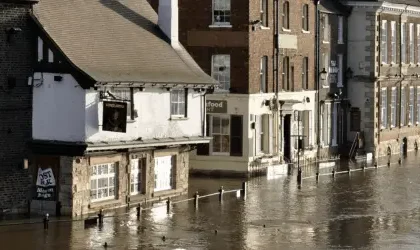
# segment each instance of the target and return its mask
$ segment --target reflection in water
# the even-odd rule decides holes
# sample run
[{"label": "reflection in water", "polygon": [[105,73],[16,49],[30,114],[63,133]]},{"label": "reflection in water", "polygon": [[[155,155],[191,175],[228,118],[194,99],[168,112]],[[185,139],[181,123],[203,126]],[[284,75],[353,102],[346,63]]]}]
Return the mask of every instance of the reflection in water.
[{"label": "reflection in water", "polygon": [[[134,209],[129,214],[105,218],[103,228],[96,227],[85,229],[82,222],[51,224],[49,230],[45,232],[40,224],[17,226],[0,226],[1,249],[102,249],[106,241],[110,249],[299,249],[420,249],[420,184],[420,169],[414,158],[407,158],[402,166],[365,171],[353,172],[350,177],[346,174],[338,175],[333,180],[330,176],[322,177],[317,184],[314,179],[305,179],[301,188],[297,188],[295,176],[271,180],[256,178],[249,181],[247,200],[238,199],[234,193],[226,194],[222,203],[219,203],[217,196],[201,199],[197,211],[192,202],[174,204],[170,214],[167,213],[165,204],[144,212],[138,221]],[[191,179],[190,196],[198,190],[200,194],[215,193],[222,184],[226,190],[239,188],[242,180],[220,179]]]}]

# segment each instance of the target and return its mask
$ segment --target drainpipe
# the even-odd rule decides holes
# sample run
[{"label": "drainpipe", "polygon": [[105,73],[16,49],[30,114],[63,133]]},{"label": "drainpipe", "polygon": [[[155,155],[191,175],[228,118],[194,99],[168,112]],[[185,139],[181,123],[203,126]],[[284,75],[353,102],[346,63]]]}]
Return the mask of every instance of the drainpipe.
[{"label": "drainpipe", "polygon": [[319,11],[318,6],[319,2],[317,1],[316,0],[315,13],[316,20],[315,23],[315,64],[316,82],[317,106],[316,104],[317,112],[317,124],[316,128],[317,134],[316,133],[317,139],[316,137],[317,145],[317,161],[319,161],[320,157],[320,148],[321,150],[320,141],[321,132],[320,129],[320,92],[319,94],[320,89],[319,72]]},{"label": "drainpipe", "polygon": [[277,155],[280,156],[280,150],[281,152],[280,137],[281,139],[280,124],[281,120],[280,117],[279,98],[279,20],[279,2],[278,0],[274,0],[274,7],[275,11],[274,16],[274,44],[275,60],[274,67],[276,83],[275,88],[276,96],[275,100],[277,109],[276,110],[275,121],[276,127],[274,131],[276,131],[277,135],[276,136],[276,147]]}]

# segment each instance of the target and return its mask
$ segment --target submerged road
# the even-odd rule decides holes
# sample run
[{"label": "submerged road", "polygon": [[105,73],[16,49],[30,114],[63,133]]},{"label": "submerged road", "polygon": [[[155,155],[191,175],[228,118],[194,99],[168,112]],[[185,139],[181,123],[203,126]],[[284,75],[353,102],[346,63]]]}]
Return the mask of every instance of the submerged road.
[{"label": "submerged road", "polygon": [[[175,204],[171,213],[167,215],[165,206],[144,212],[140,220],[136,218],[135,208],[130,214],[105,219],[102,228],[95,227],[84,229],[83,222],[63,223],[50,223],[49,230],[44,232],[42,224],[7,226],[0,226],[0,249],[104,249],[103,245],[106,241],[109,249],[303,249],[420,249],[420,156],[410,156],[400,165],[346,174],[336,175],[334,179],[329,176],[322,176],[317,184],[314,178],[304,180],[300,189],[297,188],[296,176],[286,177],[270,180],[263,178],[254,178],[248,182],[248,195],[246,199],[236,198],[235,194],[226,194],[223,203],[219,203],[217,196],[202,199],[196,211],[193,202]],[[223,179],[199,179],[195,178],[190,180],[190,197],[197,189],[200,194],[215,193],[222,184],[226,190],[241,188],[241,180]]]}]

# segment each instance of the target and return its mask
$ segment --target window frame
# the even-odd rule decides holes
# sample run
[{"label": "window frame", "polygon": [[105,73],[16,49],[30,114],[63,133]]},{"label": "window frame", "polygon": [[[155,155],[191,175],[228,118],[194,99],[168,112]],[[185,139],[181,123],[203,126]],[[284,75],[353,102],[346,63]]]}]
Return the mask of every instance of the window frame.
[{"label": "window frame", "polygon": [[401,33],[400,31],[401,39],[401,49],[400,47],[401,53],[400,55],[401,59],[401,64],[408,64],[407,55],[407,28],[406,22],[402,22],[401,25]]},{"label": "window frame", "polygon": [[[217,26],[224,26],[231,27],[231,0],[212,0],[212,25]],[[217,22],[215,13],[216,11],[223,12],[229,12],[229,14],[224,14],[224,18],[229,17],[229,21],[218,21]],[[225,9],[222,8],[218,9],[216,8],[217,4],[217,2],[224,2],[224,4],[229,6],[229,8],[225,8]],[[219,4],[222,5],[224,5],[223,4]]]},{"label": "window frame", "polygon": [[414,35],[414,23],[409,23],[409,50],[410,48],[409,55],[409,63],[411,64],[415,64],[415,52]]},{"label": "window frame", "polygon": [[290,90],[290,76],[289,78],[290,72],[290,59],[288,56],[284,56],[286,57],[283,57],[283,62],[282,75],[283,75],[282,80],[282,89],[285,90]]},{"label": "window frame", "polygon": [[[154,160],[155,167],[154,168],[154,184],[153,191],[156,192],[172,190],[176,189],[174,181],[174,174],[176,171],[176,167],[174,163],[176,164],[176,156],[172,155],[167,155],[169,156],[165,156],[155,157]],[[160,169],[156,167],[156,161],[160,160],[162,158],[170,159],[171,163],[171,168],[169,174],[169,186],[167,186],[159,185],[162,183],[157,181],[159,174]]]},{"label": "window frame", "polygon": [[405,126],[407,125],[406,114],[407,110],[406,109],[406,100],[407,102],[406,91],[405,86],[402,86],[400,92],[401,90],[400,96],[401,100],[400,101],[400,126]]},{"label": "window frame", "polygon": [[419,66],[420,62],[420,24],[418,24],[416,25],[417,41],[417,45],[416,43],[417,49],[417,63]]},{"label": "window frame", "polygon": [[417,97],[416,104],[416,108],[417,110],[416,109],[417,114],[415,115],[417,115],[416,124],[419,124],[420,122],[420,86],[417,86],[417,93],[415,93],[416,98]]},{"label": "window frame", "polygon": [[329,14],[325,13],[324,12],[321,16],[322,33],[322,39],[323,43],[329,43],[330,41],[330,31],[329,26],[330,28],[329,19]]},{"label": "window frame", "polygon": [[[397,27],[396,29],[397,24],[396,21],[391,21],[391,52],[391,64],[396,64],[397,62]],[[388,63],[388,42],[386,45],[387,61],[386,63]],[[387,34],[387,42],[389,38],[389,37]],[[387,31],[388,33],[388,30]]]},{"label": "window frame", "polygon": [[285,1],[283,4],[283,10],[282,17],[283,15],[282,22],[282,28],[286,30],[290,30],[290,5],[289,1]]},{"label": "window frame", "polygon": [[392,128],[396,127],[397,123],[397,91],[396,87],[392,87],[391,90],[391,116],[390,114],[391,118],[390,127]]},{"label": "window frame", "polygon": [[343,76],[344,56],[343,54],[337,54],[337,64],[339,71],[338,69],[337,78],[337,87],[340,88],[344,87],[344,81]]},{"label": "window frame", "polygon": [[[213,114],[209,116],[210,120],[209,123],[210,127],[209,131],[212,138],[211,142],[210,143],[210,155],[230,156],[231,136],[230,126],[231,124],[231,117],[232,116],[228,115]],[[223,136],[227,136],[228,140],[227,151],[214,151],[214,148],[215,134],[221,138],[221,140]],[[220,119],[220,132],[216,133],[214,131],[214,122],[213,122],[215,117],[219,119]],[[228,120],[227,131],[227,133],[223,133],[223,120]],[[220,143],[220,148],[223,149],[223,141],[222,139]]]},{"label": "window frame", "polygon": [[337,40],[338,44],[344,44],[344,17],[340,15],[338,17],[338,29],[337,34],[338,38]]},{"label": "window frame", "polygon": [[302,9],[302,30],[305,32],[309,32],[309,5],[307,4],[303,4]]},{"label": "window frame", "polygon": [[[226,91],[226,92],[230,91],[231,85],[231,59],[230,54],[214,54],[212,55],[211,68],[211,74],[214,79],[220,83],[219,87],[216,91]],[[216,70],[216,68],[220,69],[220,68],[224,67],[224,71],[218,70]],[[219,63],[219,61],[223,61],[223,64]]]},{"label": "window frame", "polygon": [[[182,89],[175,88],[170,90],[170,114],[171,118],[187,118],[188,112],[187,113],[188,107],[188,100],[187,102],[188,96],[188,88]],[[173,105],[175,105],[178,107],[175,109],[179,110],[175,113],[173,113]],[[173,96],[176,92],[178,98],[175,102],[173,99]],[[184,104],[183,113],[181,113],[182,105],[180,104]],[[183,100],[179,97],[183,96]]]},{"label": "window frame", "polygon": [[388,62],[388,48],[387,50],[388,39],[387,20],[382,20],[381,25],[381,40],[380,45],[381,43],[381,60],[382,64],[387,64]]},{"label": "window frame", "polygon": [[260,0],[260,11],[261,25],[264,27],[268,27],[268,0]]},{"label": "window frame", "polygon": [[[145,192],[144,187],[144,178],[146,162],[146,158],[145,157],[141,158],[130,159],[130,196],[135,195],[142,194]],[[134,174],[135,175],[137,175],[137,182],[135,182]],[[137,189],[133,189],[133,188],[137,186]]]},{"label": "window frame", "polygon": [[411,86],[409,88],[409,96],[408,109],[409,107],[408,113],[409,117],[408,118],[408,123],[409,125],[413,125],[415,121],[414,120],[414,101],[415,95],[414,88],[415,87]]},{"label": "window frame", "polygon": [[[118,164],[115,162],[111,163],[106,163],[98,164],[90,166],[90,172],[91,170],[90,177],[90,202],[94,203],[97,202],[111,200],[115,200],[117,196],[118,181],[117,177],[118,169]],[[104,190],[102,189],[106,189],[107,191],[108,196],[104,197],[98,198],[92,198],[92,192],[95,191],[97,197],[99,196],[99,190]],[[106,174],[97,174],[98,172],[98,167],[102,168],[102,167],[106,166],[107,172]],[[105,188],[103,187],[99,188],[99,180],[103,180],[106,179],[107,181],[107,185]],[[92,189],[92,181],[96,180],[96,187]],[[110,193],[110,189],[112,188],[114,189],[114,193],[113,195],[109,195]],[[109,185],[111,184],[110,179],[112,178],[114,179],[113,186]],[[96,167],[96,171],[92,170]],[[113,172],[109,171],[113,168]]]},{"label": "window frame", "polygon": [[262,56],[260,62],[260,92],[264,93],[268,93],[268,72],[268,56]]},{"label": "window frame", "polygon": [[383,129],[387,128],[388,124],[388,102],[387,97],[388,99],[388,90],[386,87],[382,87],[381,90],[380,96],[381,100],[380,105],[381,103],[381,111],[380,115],[381,127]]},{"label": "window frame", "polygon": [[303,57],[302,62],[302,89],[308,90],[309,88],[309,58],[307,57]]}]

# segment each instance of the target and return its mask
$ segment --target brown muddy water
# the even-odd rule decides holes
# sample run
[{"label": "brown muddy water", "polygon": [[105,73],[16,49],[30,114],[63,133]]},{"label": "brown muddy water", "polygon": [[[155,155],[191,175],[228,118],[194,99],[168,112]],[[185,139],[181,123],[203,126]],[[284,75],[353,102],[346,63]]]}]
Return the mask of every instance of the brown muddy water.
[{"label": "brown muddy water", "polygon": [[[135,208],[127,215],[105,218],[103,226],[84,229],[84,222],[72,222],[50,223],[48,231],[44,231],[42,223],[38,224],[0,226],[0,250],[31,249],[105,249],[103,245],[106,241],[109,249],[300,249],[420,249],[420,157],[412,156],[403,161],[402,165],[381,168],[336,175],[334,179],[330,176],[322,176],[317,184],[314,178],[304,179],[300,190],[296,182],[296,175],[269,180],[264,177],[251,179],[248,183],[248,195],[245,201],[234,194],[226,194],[223,202],[219,203],[217,196],[201,199],[197,211],[192,201],[175,204],[171,213],[167,214],[165,206],[143,212],[142,217],[137,221]],[[227,190],[240,188],[242,180],[224,179],[201,179],[195,178],[190,180],[190,197],[197,189],[200,194],[215,193],[222,184]]]}]

